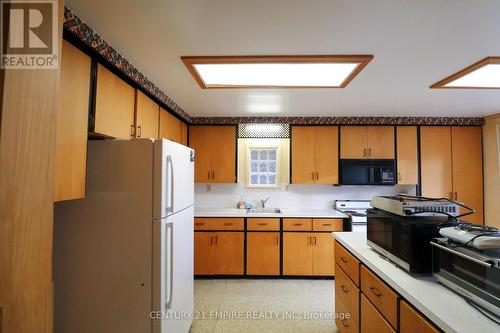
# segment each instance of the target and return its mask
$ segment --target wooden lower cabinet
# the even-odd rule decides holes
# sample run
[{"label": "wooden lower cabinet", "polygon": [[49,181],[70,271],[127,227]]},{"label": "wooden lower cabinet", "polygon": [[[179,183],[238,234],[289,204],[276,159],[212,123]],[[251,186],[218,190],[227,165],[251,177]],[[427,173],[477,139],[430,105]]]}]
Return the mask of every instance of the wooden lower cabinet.
[{"label": "wooden lower cabinet", "polygon": [[285,232],[283,235],[283,275],[312,275],[312,269],[313,255],[311,247],[311,233],[293,232]]},{"label": "wooden lower cabinet", "polygon": [[[335,298],[335,311],[337,315],[335,321],[337,328],[340,333],[359,333],[359,307],[355,309],[350,308],[344,305],[344,301],[340,300],[338,295],[336,293]],[[359,304],[359,297],[358,299],[358,306]]]},{"label": "wooden lower cabinet", "polygon": [[247,275],[273,275],[275,276],[280,274],[280,236],[279,232],[249,232],[247,235]]},{"label": "wooden lower cabinet", "polygon": [[330,233],[314,233],[292,232],[285,232],[283,235],[283,275],[312,276],[333,276],[335,272],[334,261],[334,244],[333,239]]},{"label": "wooden lower cabinet", "polygon": [[194,271],[196,275],[242,275],[244,272],[244,232],[195,232],[194,241],[194,250],[195,254],[194,263]]},{"label": "wooden lower cabinet", "polygon": [[415,310],[405,301],[402,300],[400,303],[400,333],[438,333],[439,331],[421,315]]},{"label": "wooden lower cabinet", "polygon": [[[338,265],[336,269],[335,288],[335,310],[339,318],[336,318],[336,325],[340,332],[359,332],[359,314],[360,290],[341,268]],[[347,318],[346,314],[349,314],[349,318]]]},{"label": "wooden lower cabinet", "polygon": [[368,299],[364,294],[361,294],[361,310],[360,314],[361,322],[361,333],[374,333],[372,332],[381,333],[391,333],[396,332],[375,307]]}]

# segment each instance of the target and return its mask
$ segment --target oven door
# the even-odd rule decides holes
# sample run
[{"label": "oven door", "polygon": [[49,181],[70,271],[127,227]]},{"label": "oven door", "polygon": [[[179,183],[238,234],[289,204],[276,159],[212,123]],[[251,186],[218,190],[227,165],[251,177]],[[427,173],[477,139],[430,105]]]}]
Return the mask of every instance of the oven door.
[{"label": "oven door", "polygon": [[475,253],[467,249],[449,247],[446,242],[442,243],[436,240],[431,242],[433,258],[433,274],[440,282],[487,309],[500,316],[500,267],[495,267],[495,263],[482,256]]}]

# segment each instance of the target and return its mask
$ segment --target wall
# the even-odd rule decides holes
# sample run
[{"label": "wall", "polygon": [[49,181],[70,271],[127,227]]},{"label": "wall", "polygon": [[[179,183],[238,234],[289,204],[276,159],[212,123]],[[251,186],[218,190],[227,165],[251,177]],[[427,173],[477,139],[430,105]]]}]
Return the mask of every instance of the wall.
[{"label": "wall", "polygon": [[494,226],[500,229],[500,114],[494,116],[487,118],[484,126],[483,127],[483,143],[484,165],[484,187],[485,209],[485,225]]},{"label": "wall", "polygon": [[[238,139],[238,184],[217,184],[205,185],[199,184],[195,185],[195,207],[212,208],[235,207],[241,199],[255,205],[262,198],[271,197],[267,203],[267,207],[323,209],[332,208],[332,200],[358,199],[369,200],[376,195],[391,195],[402,193],[415,194],[415,186],[344,186],[322,185],[306,185],[288,184],[289,176],[289,139]],[[274,189],[258,189],[246,187],[246,159],[247,145],[260,144],[281,147],[281,168],[280,172],[281,184],[280,188]]]}]

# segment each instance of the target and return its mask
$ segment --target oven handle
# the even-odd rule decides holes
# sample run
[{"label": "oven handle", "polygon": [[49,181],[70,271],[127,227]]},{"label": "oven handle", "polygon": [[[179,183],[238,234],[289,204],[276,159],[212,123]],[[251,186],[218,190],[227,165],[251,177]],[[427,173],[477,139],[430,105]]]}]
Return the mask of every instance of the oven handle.
[{"label": "oven handle", "polygon": [[466,254],[460,252],[441,245],[437,243],[431,241],[430,243],[431,245],[441,249],[459,256],[463,258],[467,259],[484,266],[489,268],[493,267],[493,264],[485,261],[480,260]]}]

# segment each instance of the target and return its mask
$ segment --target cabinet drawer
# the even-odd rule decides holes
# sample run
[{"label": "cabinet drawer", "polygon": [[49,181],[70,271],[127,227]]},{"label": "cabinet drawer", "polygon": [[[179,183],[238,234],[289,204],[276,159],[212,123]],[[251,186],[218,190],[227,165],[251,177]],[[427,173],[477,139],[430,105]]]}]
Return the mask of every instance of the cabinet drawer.
[{"label": "cabinet drawer", "polygon": [[394,328],[398,328],[398,295],[387,285],[363,265],[361,267],[361,290]]},{"label": "cabinet drawer", "polygon": [[[334,319],[339,332],[342,333],[359,333],[359,307],[354,308],[350,308],[346,306],[338,296],[336,293],[335,298],[335,311],[338,316]],[[349,318],[342,318],[342,316],[348,315],[346,314],[350,314]]]},{"label": "cabinet drawer", "polygon": [[244,230],[244,225],[243,218],[194,218],[194,229],[197,230]]},{"label": "cabinet drawer", "polygon": [[335,256],[335,260],[336,264],[341,267],[350,279],[359,287],[359,261],[351,254],[339,243],[335,240],[335,246],[334,250]]},{"label": "cabinet drawer", "polygon": [[343,231],[343,220],[341,219],[313,219],[313,231],[331,231],[329,232],[338,231]]},{"label": "cabinet drawer", "polygon": [[364,333],[376,332],[379,333],[394,333],[396,332],[391,326],[384,318],[381,314],[367,298],[364,294],[361,294],[361,332]]},{"label": "cabinet drawer", "polygon": [[335,295],[347,306],[349,310],[353,311],[359,309],[359,295],[360,291],[359,289],[338,265],[336,265],[335,288]]},{"label": "cabinet drawer", "polygon": [[280,229],[280,222],[279,218],[247,218],[247,230],[262,230],[279,231]]},{"label": "cabinet drawer", "polygon": [[400,305],[400,333],[438,333],[439,331],[425,318],[421,315],[415,310],[405,301],[401,300]]},{"label": "cabinet drawer", "polygon": [[283,229],[286,231],[311,231],[312,229],[312,219],[292,218],[285,218],[283,224]]}]

